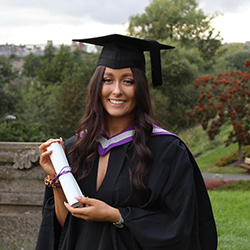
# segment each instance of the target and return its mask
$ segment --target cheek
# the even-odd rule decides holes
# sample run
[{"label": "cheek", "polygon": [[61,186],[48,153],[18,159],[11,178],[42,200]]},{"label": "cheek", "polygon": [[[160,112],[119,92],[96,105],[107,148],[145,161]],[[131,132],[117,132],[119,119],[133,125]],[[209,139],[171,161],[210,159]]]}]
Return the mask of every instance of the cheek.
[{"label": "cheek", "polygon": [[107,87],[103,86],[102,86],[100,94],[101,99],[105,98],[108,94],[108,90]]}]

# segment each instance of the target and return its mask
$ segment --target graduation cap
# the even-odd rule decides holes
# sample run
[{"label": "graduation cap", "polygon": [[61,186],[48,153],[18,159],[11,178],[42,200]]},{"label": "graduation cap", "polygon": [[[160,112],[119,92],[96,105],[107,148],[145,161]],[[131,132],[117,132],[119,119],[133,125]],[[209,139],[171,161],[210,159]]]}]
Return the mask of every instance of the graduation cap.
[{"label": "graduation cap", "polygon": [[158,43],[156,40],[142,39],[116,34],[99,37],[83,39],[72,39],[74,41],[92,44],[96,45],[103,46],[103,48],[99,59],[98,66],[101,65],[111,68],[115,69],[128,68],[139,68],[145,72],[145,62],[144,51],[150,51],[151,62],[152,80],[154,86],[161,86],[162,84],[161,61],[160,50],[165,50],[175,48],[171,46]]}]

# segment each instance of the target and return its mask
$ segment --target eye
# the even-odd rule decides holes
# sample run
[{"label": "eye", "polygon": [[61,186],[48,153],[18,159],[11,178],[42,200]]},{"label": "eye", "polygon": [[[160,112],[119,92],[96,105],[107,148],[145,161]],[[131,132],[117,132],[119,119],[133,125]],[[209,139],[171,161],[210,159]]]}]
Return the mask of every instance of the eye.
[{"label": "eye", "polygon": [[108,84],[113,82],[114,81],[110,78],[103,78],[102,82]]},{"label": "eye", "polygon": [[121,82],[126,85],[131,85],[135,83],[133,79],[125,79]]}]

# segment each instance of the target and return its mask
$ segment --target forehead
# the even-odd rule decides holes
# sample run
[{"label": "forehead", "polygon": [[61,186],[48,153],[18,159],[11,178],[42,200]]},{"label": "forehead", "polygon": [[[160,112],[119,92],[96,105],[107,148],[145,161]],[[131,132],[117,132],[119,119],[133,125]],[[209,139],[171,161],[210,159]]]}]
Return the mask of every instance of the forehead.
[{"label": "forehead", "polygon": [[108,67],[107,66],[104,72],[104,74],[118,75],[132,75],[133,77],[133,73],[131,69],[131,68],[114,69]]}]

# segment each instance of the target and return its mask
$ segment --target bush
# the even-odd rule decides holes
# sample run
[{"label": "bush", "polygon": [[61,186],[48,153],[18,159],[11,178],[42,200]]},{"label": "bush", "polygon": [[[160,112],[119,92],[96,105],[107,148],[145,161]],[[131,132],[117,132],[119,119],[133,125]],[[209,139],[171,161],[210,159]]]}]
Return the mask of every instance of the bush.
[{"label": "bush", "polygon": [[23,123],[25,122],[19,121],[13,121],[8,124],[4,123],[0,125],[0,141],[7,142],[7,141],[24,142],[37,142],[46,141],[47,137],[44,131],[43,132],[44,128],[43,124],[36,123],[28,124]]},{"label": "bush", "polygon": [[223,180],[219,179],[204,179],[204,180],[207,190],[214,190],[220,186],[224,185],[225,183]]},{"label": "bush", "polygon": [[[238,159],[238,151],[237,151],[232,154],[225,156],[221,157],[215,164],[217,166],[222,167],[237,161]],[[243,157],[250,157],[250,145],[249,145],[242,147],[242,153]]]},{"label": "bush", "polygon": [[229,184],[225,183],[224,185],[220,186],[218,186],[216,190],[219,191],[225,191],[223,190],[233,191],[237,190],[248,191],[250,190],[250,181],[238,180],[240,181],[231,181]]}]

